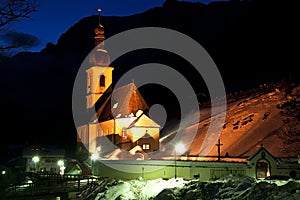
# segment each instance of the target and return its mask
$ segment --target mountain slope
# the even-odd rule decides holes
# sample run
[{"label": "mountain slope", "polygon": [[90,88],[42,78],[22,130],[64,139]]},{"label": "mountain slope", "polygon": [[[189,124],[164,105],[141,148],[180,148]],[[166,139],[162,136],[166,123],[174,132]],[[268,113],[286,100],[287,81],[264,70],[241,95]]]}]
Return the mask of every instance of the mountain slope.
[{"label": "mountain slope", "polygon": [[[297,157],[300,153],[300,85],[284,83],[261,86],[258,88],[227,96],[227,105],[226,118],[220,138],[222,144],[221,149],[221,156],[234,157],[249,157],[263,145],[272,154],[276,157],[284,158],[285,157]],[[192,156],[201,155],[200,149],[204,146],[203,142],[210,122],[210,107],[205,107],[200,109],[202,121],[192,126],[199,126],[197,134],[193,140],[192,144],[185,153]],[[162,145],[167,145],[171,140],[173,135],[166,132],[166,135],[162,141]],[[207,156],[217,156],[217,148],[215,144]],[[185,131],[185,134],[182,139],[183,141],[187,140],[191,137],[188,126]],[[172,149],[168,149],[167,153],[172,154]],[[217,116],[213,117],[217,120]]]}]

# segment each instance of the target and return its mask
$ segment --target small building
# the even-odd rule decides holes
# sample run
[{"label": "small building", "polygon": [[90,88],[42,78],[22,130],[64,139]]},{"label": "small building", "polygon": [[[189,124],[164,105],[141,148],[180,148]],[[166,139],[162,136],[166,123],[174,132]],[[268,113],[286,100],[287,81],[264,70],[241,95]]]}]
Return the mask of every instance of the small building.
[{"label": "small building", "polygon": [[259,179],[264,179],[272,174],[278,174],[278,167],[280,163],[276,158],[272,156],[273,155],[264,148],[262,146],[260,149],[256,151],[253,155],[248,158],[247,159],[248,163],[246,164],[250,165],[250,169],[248,170],[248,174]]},{"label": "small building", "polygon": [[28,173],[42,173],[57,174],[61,173],[65,166],[64,162],[65,156],[65,150],[61,148],[58,148],[54,146],[53,146],[52,146],[30,145],[32,146],[25,147],[23,151],[23,157],[25,160],[25,172]]}]

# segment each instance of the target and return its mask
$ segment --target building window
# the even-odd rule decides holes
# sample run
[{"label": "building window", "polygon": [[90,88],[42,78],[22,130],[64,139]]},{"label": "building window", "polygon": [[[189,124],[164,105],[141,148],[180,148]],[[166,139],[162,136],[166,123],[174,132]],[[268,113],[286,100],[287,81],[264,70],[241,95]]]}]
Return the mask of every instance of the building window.
[{"label": "building window", "polygon": [[150,148],[150,144],[143,144],[142,147],[144,150],[149,150]]},{"label": "building window", "polygon": [[102,75],[100,77],[100,87],[105,87],[105,77],[106,76]]}]

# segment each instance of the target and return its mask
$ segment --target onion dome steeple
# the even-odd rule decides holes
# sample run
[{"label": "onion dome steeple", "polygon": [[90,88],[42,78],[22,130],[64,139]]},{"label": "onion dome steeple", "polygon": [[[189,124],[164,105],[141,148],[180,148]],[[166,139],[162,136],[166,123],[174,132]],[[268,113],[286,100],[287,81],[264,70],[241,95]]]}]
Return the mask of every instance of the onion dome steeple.
[{"label": "onion dome steeple", "polygon": [[109,66],[110,62],[110,58],[107,52],[104,47],[104,42],[105,38],[104,33],[104,28],[100,21],[100,14],[101,10],[102,9],[98,8],[99,18],[98,26],[94,29],[95,37],[94,35],[95,40],[96,52],[91,53],[89,57],[89,64],[91,67],[94,66],[105,67]]},{"label": "onion dome steeple", "polygon": [[102,11],[101,8],[98,8],[99,17],[98,26],[94,29],[95,37],[95,46],[99,45],[100,44],[105,40],[104,32],[104,28],[100,21],[100,12]]}]

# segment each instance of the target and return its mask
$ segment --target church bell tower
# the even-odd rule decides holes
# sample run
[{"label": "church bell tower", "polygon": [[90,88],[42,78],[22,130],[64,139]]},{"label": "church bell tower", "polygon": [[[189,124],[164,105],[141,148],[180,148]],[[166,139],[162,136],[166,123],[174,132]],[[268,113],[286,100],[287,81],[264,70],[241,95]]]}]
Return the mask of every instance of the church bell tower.
[{"label": "church bell tower", "polygon": [[104,32],[104,28],[100,21],[100,14],[101,10],[99,7],[98,11],[99,15],[99,19],[98,26],[94,29],[95,37],[95,49],[90,53],[89,60],[89,66],[87,70],[86,69],[87,75],[87,93],[86,97],[87,105],[87,109],[92,108],[105,91],[107,90],[112,83],[112,72],[114,68],[110,66],[110,58],[107,52],[104,47],[104,43],[105,37]]}]

